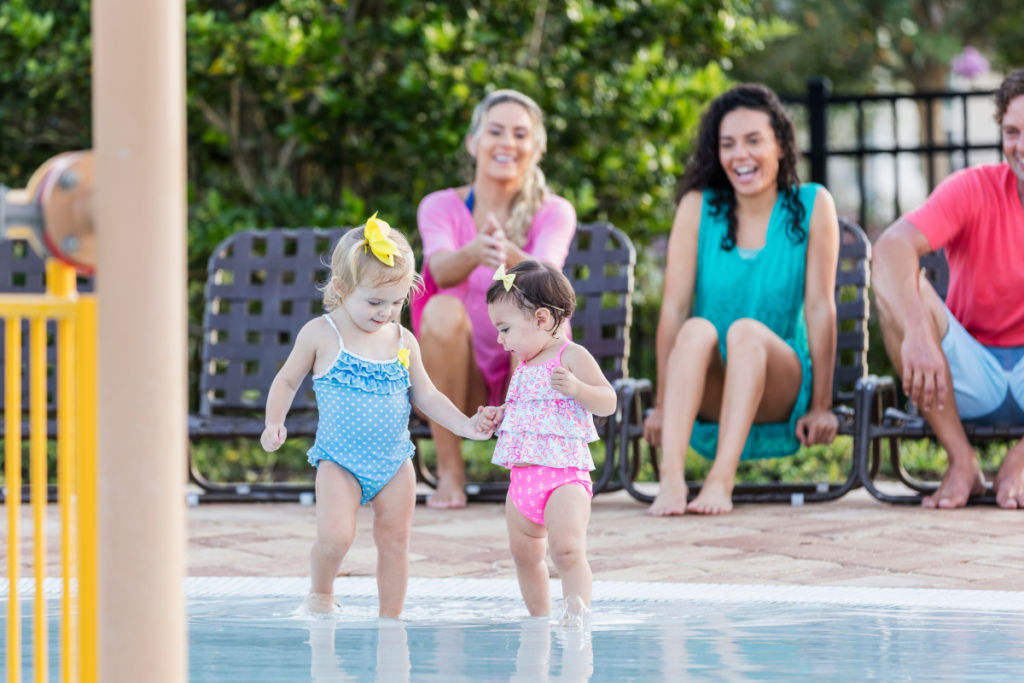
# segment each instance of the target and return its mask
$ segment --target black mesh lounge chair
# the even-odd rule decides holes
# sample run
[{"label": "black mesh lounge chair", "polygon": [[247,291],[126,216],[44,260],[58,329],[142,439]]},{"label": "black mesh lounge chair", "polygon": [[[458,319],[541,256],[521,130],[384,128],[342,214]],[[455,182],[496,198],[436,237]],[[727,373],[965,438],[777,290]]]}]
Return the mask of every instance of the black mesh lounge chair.
[{"label": "black mesh lounge chair", "polygon": [[[45,294],[45,261],[36,254],[24,240],[0,240],[0,294]],[[29,377],[28,372],[30,333],[28,321],[23,321],[22,326],[22,389],[24,418],[22,426],[22,438],[30,436],[30,426],[28,418]],[[56,394],[56,372],[49,372],[47,379],[47,404],[49,415],[47,422],[48,438],[56,438],[55,400]],[[47,360],[50,367],[56,362],[56,346],[54,342],[57,326],[55,322],[47,322]],[[93,282],[91,277],[78,277],[78,288],[79,292],[93,292]],[[0,320],[0,359],[4,358],[6,339],[6,323]],[[49,497],[52,503],[56,501],[56,487],[50,486]],[[4,363],[0,360],[0,386],[4,385]],[[0,414],[4,408],[6,399],[3,391],[0,391]],[[23,486],[23,498],[27,503],[29,494],[29,485]],[[0,439],[4,435],[6,425],[0,419]],[[0,501],[4,500],[0,493]]]},{"label": "black mesh lounge chair", "polygon": [[[245,230],[221,242],[209,260],[200,379],[200,406],[198,414],[188,416],[190,438],[258,438],[263,432],[266,396],[272,380],[289,353],[296,335],[307,321],[323,312],[316,284],[328,278],[327,255],[345,229]],[[628,351],[632,278],[635,253],[626,235],[607,223],[579,225],[564,268],[578,295],[579,309],[573,320],[574,338],[594,354],[612,381],[623,377]],[[189,469],[192,480],[204,490],[203,500],[293,500],[314,488],[307,484],[216,484],[200,472],[190,452]],[[314,436],[318,418],[311,376],[306,377],[295,398],[286,423],[289,436]],[[597,425],[609,455],[594,488],[595,493],[619,488],[613,483],[618,420],[615,416],[598,419]],[[471,500],[504,500],[508,485],[501,483],[471,483],[466,485]],[[431,437],[426,423],[413,416],[409,428],[415,444]],[[417,449],[414,462],[419,480],[435,486],[437,480],[424,464]]]},{"label": "black mesh lounge chair", "polygon": [[[845,219],[840,219],[841,238],[840,255],[836,286],[838,336],[833,391],[834,410],[839,419],[839,435],[854,435],[855,421],[852,406],[855,397],[854,384],[866,375],[867,362],[869,305],[867,291],[869,284],[870,243],[862,230],[855,224]],[[642,466],[642,423],[653,402],[652,384],[648,379],[624,380],[620,390],[620,405],[624,414],[620,441],[619,478],[632,496],[641,502],[652,503],[655,497],[637,489],[635,480]],[[848,478],[843,483],[737,484],[733,492],[733,502],[821,502],[838,498],[857,486],[859,482],[857,468],[852,465]],[[691,500],[700,492],[701,482],[687,482]],[[649,448],[650,460],[656,476],[658,472],[657,449]],[[877,470],[879,456],[876,448],[872,466]]]},{"label": "black mesh lounge chair", "polygon": [[[923,498],[937,490],[938,482],[922,482],[907,472],[900,459],[901,439],[934,439],[936,435],[909,399],[904,410],[897,409],[898,394],[895,380],[888,376],[871,376],[858,380],[856,396],[857,421],[854,457],[862,485],[876,498],[885,502],[905,504],[919,504]],[[915,495],[892,495],[882,492],[875,486],[874,479],[878,471],[876,457],[869,456],[867,452],[878,453],[881,441],[889,440],[890,461],[893,472],[901,482],[914,491]],[[1024,438],[1024,425],[1002,427],[984,426],[964,423],[965,432],[972,443],[988,441],[1006,441]],[[943,252],[939,251],[921,257],[921,265],[939,296],[945,301],[949,281],[948,263]],[[996,504],[995,496],[990,483],[984,495],[969,498],[969,504]]]}]

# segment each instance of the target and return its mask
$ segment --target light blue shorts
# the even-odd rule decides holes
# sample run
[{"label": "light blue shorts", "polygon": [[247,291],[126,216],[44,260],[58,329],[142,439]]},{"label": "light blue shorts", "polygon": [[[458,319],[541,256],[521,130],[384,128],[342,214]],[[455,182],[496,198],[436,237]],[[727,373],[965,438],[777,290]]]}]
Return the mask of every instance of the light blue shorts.
[{"label": "light blue shorts", "polygon": [[969,334],[947,308],[948,331],[940,344],[950,366],[957,409],[962,420],[980,425],[1001,426],[1020,425],[1024,423],[1024,346],[1012,347],[984,346]]}]

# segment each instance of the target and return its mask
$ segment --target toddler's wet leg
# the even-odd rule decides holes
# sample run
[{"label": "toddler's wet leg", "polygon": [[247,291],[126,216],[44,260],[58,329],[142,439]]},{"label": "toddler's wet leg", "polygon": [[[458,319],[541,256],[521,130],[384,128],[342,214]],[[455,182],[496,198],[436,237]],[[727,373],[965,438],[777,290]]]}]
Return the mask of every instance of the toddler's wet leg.
[{"label": "toddler's wet leg", "polygon": [[415,475],[411,461],[406,461],[395,475],[376,496],[371,503],[374,513],[374,539],[378,556],[376,569],[379,599],[379,617],[399,619],[402,611],[407,589],[409,569],[409,548],[411,533],[411,524],[416,501],[415,486]]},{"label": "toddler's wet leg", "polygon": [[549,536],[552,559],[562,580],[563,596],[578,595],[589,608],[591,600],[593,583],[592,572],[586,557],[586,533],[590,515],[590,497],[583,486],[573,484],[560,486],[552,494],[545,509],[545,519]]},{"label": "toddler's wet leg", "polygon": [[516,566],[517,576],[525,604],[532,616],[542,616],[550,614],[551,606],[548,569],[545,560],[547,545],[545,527],[529,520],[518,510],[510,499],[506,499],[506,516],[510,540],[510,547]]},{"label": "toddler's wet leg", "polygon": [[358,509],[361,495],[360,485],[352,474],[335,463],[323,459],[318,466],[316,478],[316,501],[317,537],[311,552],[311,593],[333,595],[334,581],[343,560],[350,547],[355,535],[356,514]]}]

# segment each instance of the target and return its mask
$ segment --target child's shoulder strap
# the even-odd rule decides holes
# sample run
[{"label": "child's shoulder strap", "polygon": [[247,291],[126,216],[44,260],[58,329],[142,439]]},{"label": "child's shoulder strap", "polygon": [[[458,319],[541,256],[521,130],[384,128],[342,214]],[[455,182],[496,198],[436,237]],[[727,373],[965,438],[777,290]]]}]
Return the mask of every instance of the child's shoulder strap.
[{"label": "child's shoulder strap", "polygon": [[328,322],[331,327],[335,332],[338,338],[340,348],[344,349],[344,344],[343,339],[335,323],[328,313],[321,316]]},{"label": "child's shoulder strap", "polygon": [[555,359],[556,365],[561,366],[562,364],[562,355],[564,351],[571,343],[568,339],[561,347],[558,352]]}]

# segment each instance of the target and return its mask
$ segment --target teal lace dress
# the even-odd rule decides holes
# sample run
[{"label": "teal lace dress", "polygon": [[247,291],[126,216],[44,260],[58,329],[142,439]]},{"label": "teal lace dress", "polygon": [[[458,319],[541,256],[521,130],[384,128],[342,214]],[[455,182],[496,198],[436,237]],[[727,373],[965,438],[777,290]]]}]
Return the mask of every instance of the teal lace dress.
[{"label": "teal lace dress", "polygon": [[[787,231],[790,215],[781,196],[774,207],[763,248],[755,253],[741,254],[739,247],[726,251],[720,245],[727,232],[727,220],[724,212],[716,216],[710,203],[711,190],[705,190],[702,214],[699,230],[694,316],[709,320],[717,329],[722,357],[727,362],[726,339],[729,328],[738,319],[751,318],[764,324],[794,349],[803,367],[801,388],[792,413],[786,422],[754,424],[742,451],[741,460],[786,456],[795,453],[801,447],[795,435],[796,421],[808,411],[812,389],[811,365],[804,309],[804,297],[807,238],[796,244]],[[701,456],[715,458],[718,438],[718,424],[699,420],[695,424],[690,444]],[[799,188],[799,200],[805,209],[804,230],[809,233],[809,223],[819,185],[806,183]]]}]

